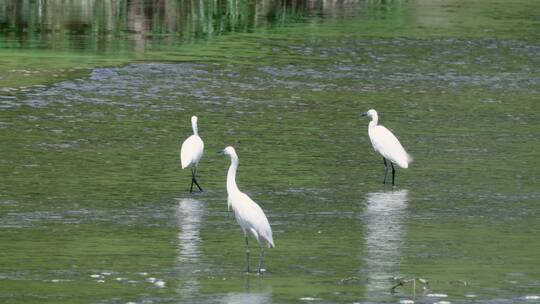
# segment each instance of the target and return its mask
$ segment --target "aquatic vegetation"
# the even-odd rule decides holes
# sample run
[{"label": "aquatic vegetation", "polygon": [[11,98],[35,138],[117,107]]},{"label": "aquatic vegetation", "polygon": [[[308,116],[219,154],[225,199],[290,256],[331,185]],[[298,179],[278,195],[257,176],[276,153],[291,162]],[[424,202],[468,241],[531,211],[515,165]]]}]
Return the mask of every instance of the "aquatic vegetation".
[{"label": "aquatic vegetation", "polygon": [[[186,37],[168,33],[167,25],[176,30],[184,23],[160,17],[164,9],[134,10],[152,31],[142,35],[131,30],[104,27],[114,15],[104,6],[73,10],[73,19],[96,20],[97,28],[80,27],[83,38],[67,31],[37,42],[31,37],[39,37],[35,21],[28,39],[15,35],[16,24],[1,34],[0,81],[3,91],[0,95],[0,228],[0,299],[13,303],[178,302],[317,302],[336,303],[409,301],[410,284],[391,293],[392,277],[421,278],[429,281],[430,291],[418,301],[463,303],[472,301],[534,301],[537,295],[540,261],[538,192],[537,139],[540,62],[536,13],[539,4],[533,1],[364,1],[326,6],[321,3],[289,2],[267,6],[272,14],[256,13],[260,8],[244,2],[225,2],[217,8],[204,1],[202,7],[192,3],[188,10]],[[208,152],[198,172],[206,185],[204,193],[189,195],[185,182],[190,173],[180,170],[178,143],[191,132],[189,118],[195,113],[206,119],[201,134],[209,151],[233,144],[242,158],[240,186],[264,209],[279,245],[265,259],[269,272],[261,279],[243,273],[237,268],[244,263],[243,239],[226,208],[225,175],[228,162]],[[380,177],[380,158],[372,150],[359,114],[370,107],[380,110],[414,156],[417,165],[403,171],[396,191],[372,181]],[[9,1],[0,1],[0,22],[4,22]],[[69,29],[66,19],[54,19],[60,29]],[[25,6],[43,1],[21,1]],[[160,1],[173,6],[179,1]],[[120,20],[133,20],[120,13]]]}]

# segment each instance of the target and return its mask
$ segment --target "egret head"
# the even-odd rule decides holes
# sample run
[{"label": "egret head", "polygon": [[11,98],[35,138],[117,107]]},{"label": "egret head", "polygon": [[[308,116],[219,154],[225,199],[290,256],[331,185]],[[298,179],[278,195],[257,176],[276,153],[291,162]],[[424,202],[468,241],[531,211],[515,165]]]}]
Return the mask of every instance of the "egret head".
[{"label": "egret head", "polygon": [[369,124],[370,128],[372,126],[376,126],[378,122],[378,116],[377,112],[373,109],[371,109],[364,113],[362,113],[362,116],[366,116],[371,118],[371,120]]},{"label": "egret head", "polygon": [[228,146],[223,150],[218,152],[218,154],[224,155],[228,155],[229,156],[231,160],[231,164],[237,166],[239,161],[238,157],[235,150],[232,146]]},{"label": "egret head", "polygon": [[191,117],[191,121],[192,125],[195,124],[196,126],[197,122],[197,119],[198,121],[197,115],[196,117],[195,115]]},{"label": "egret head", "polygon": [[377,117],[377,112],[373,109],[371,109],[361,115],[363,116],[367,116],[371,118]]},{"label": "egret head", "polygon": [[234,148],[232,146],[228,146],[223,150],[219,151],[218,154],[225,155],[227,155],[231,157],[236,157],[237,159],[237,155]]},{"label": "egret head", "polygon": [[223,154],[231,156],[235,155],[236,157],[236,153],[235,150],[232,146],[228,146],[223,150]]}]

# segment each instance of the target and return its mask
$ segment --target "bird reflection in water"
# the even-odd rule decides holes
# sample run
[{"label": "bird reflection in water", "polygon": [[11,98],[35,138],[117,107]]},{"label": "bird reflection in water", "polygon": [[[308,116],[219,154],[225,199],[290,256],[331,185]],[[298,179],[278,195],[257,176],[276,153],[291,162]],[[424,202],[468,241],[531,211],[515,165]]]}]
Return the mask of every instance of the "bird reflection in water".
[{"label": "bird reflection in water", "polygon": [[176,208],[176,214],[178,222],[179,232],[178,231],[177,268],[181,277],[179,288],[184,296],[195,295],[198,289],[197,275],[194,275],[200,271],[200,247],[201,243],[200,234],[201,223],[205,208],[205,204],[198,200],[191,198],[180,199]]},{"label": "bird reflection in water", "polygon": [[245,292],[233,292],[225,294],[219,303],[242,304],[269,304],[273,303],[272,298],[272,292],[271,286],[266,284],[262,276],[255,277],[254,280],[247,274],[245,284]]},{"label": "bird reflection in water", "polygon": [[392,285],[391,279],[399,269],[400,259],[406,233],[406,227],[408,215],[407,211],[408,197],[408,190],[400,190],[398,191],[390,191],[374,192],[366,194],[366,201],[367,205],[363,215],[365,226],[365,247],[364,258],[366,263],[366,267],[365,271],[368,281],[366,288],[366,295],[368,299],[389,291]]}]

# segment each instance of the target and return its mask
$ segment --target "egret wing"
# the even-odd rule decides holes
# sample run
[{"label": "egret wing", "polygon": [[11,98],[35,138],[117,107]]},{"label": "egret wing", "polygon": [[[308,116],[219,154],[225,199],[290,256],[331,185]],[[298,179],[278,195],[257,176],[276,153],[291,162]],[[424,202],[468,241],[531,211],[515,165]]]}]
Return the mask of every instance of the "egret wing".
[{"label": "egret wing", "polygon": [[203,154],[204,144],[202,140],[198,135],[192,135],[186,139],[183,143],[181,147],[180,157],[181,159],[182,169],[192,165],[197,165],[201,158]]},{"label": "egret wing", "polygon": [[383,126],[379,125],[369,129],[369,133],[370,139],[375,150],[381,154],[385,158],[397,164],[403,168],[407,168],[409,163],[411,159],[397,138],[393,133]]},{"label": "egret wing", "polygon": [[260,206],[251,199],[248,195],[241,193],[240,195],[231,198],[231,202],[234,213],[239,225],[243,227],[244,231],[251,231],[251,229],[257,232],[260,241],[264,241],[269,247],[274,247],[271,227],[267,218]]}]

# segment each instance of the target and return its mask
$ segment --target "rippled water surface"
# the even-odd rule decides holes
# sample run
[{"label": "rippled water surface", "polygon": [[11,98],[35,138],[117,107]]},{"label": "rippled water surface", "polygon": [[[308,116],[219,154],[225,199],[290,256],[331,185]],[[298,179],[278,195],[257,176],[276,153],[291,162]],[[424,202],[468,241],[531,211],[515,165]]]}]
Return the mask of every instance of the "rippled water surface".
[{"label": "rippled water surface", "polygon": [[[369,37],[347,33],[351,25],[360,22],[352,15],[341,21],[290,24],[266,36],[255,33],[236,40],[234,35],[199,49],[204,55],[190,62],[134,62],[124,66],[92,69],[90,74],[45,86],[28,88],[0,96],[0,303],[410,303],[538,303],[540,299],[540,198],[538,158],[539,136],[540,45],[538,40],[448,37]],[[275,248],[266,250],[264,275],[245,274],[244,240],[240,229],[227,209],[225,181],[229,160],[214,152],[233,144],[240,157],[238,185],[264,208],[274,231]],[[378,110],[380,122],[395,132],[414,160],[409,169],[397,169],[397,188],[382,185],[383,161],[373,151],[367,135],[367,120],[359,115],[372,107]],[[189,194],[190,173],[179,168],[179,144],[191,133],[190,116],[199,116],[199,131],[206,149],[198,170],[203,193]],[[227,59],[202,60],[218,53],[224,51]],[[400,282],[417,279],[415,291],[412,282],[390,290]],[[239,49],[247,43],[252,46],[250,55]],[[311,27],[310,35],[297,34]]]}]

